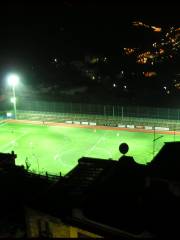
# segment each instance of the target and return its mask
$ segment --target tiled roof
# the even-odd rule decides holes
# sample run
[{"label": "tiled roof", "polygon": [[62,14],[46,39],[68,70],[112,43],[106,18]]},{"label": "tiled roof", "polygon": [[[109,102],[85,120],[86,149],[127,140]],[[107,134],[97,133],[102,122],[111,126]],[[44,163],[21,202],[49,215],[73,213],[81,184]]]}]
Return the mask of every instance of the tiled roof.
[{"label": "tiled roof", "polygon": [[[128,215],[131,219],[131,225],[134,221],[136,214],[133,218],[132,214],[139,211],[132,211],[137,205],[135,202],[139,188],[137,182],[141,177],[139,166],[138,164],[134,163],[132,158],[123,156],[122,161],[88,158],[80,158],[77,166],[73,169],[51,188],[47,191],[46,195],[43,195],[39,202],[40,210],[59,218],[64,219],[71,216],[73,208],[82,208],[86,216],[98,221],[103,220],[104,224],[111,222],[112,226],[118,227],[122,224],[115,221],[121,212],[122,218],[120,222],[125,221],[124,217]],[[130,224],[126,224],[128,230]],[[130,186],[130,190],[126,189]],[[125,159],[128,163],[126,164]],[[127,222],[129,218],[128,216]]]}]

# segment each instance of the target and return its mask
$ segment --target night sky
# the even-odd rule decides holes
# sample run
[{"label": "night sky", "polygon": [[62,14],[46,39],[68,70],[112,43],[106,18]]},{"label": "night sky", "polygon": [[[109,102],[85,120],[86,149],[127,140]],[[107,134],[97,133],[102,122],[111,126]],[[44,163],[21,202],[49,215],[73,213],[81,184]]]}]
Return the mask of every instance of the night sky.
[{"label": "night sky", "polygon": [[[52,57],[56,55],[63,55],[68,58],[73,58],[89,52],[109,52],[116,51],[121,47],[132,41],[131,28],[130,24],[134,20],[145,20],[152,24],[157,23],[168,24],[176,22],[176,17],[174,13],[175,7],[162,4],[152,3],[130,2],[108,1],[75,1],[77,0],[65,1],[10,1],[5,4],[1,3],[1,21],[0,25],[1,33],[1,43],[0,47],[1,55],[1,61],[8,62],[27,58],[26,61],[34,59],[42,61],[46,61],[48,57]],[[170,12],[173,8],[173,14]]]},{"label": "night sky", "polygon": [[[107,57],[109,61],[108,67],[96,66],[93,70],[96,74],[100,72],[99,79],[110,77],[113,83],[115,77],[112,73],[120,74],[124,70],[132,72],[131,63],[125,63],[121,56],[123,47],[141,47],[146,48],[154,39],[154,35],[151,35],[145,31],[138,32],[132,25],[132,21],[141,21],[153,25],[162,26],[166,28],[173,25],[180,27],[178,16],[178,7],[172,3],[157,3],[157,1],[146,2],[136,1],[80,1],[76,0],[56,1],[38,1],[6,1],[6,4],[1,3],[0,26],[0,69],[1,83],[6,73],[10,71],[16,71],[23,75],[23,80],[26,84],[43,83],[53,84],[55,83],[64,86],[61,82],[69,81],[70,85],[78,86],[91,84],[81,72],[86,71],[87,67],[85,59],[89,56]],[[78,72],[80,64],[84,64],[82,69]],[[86,84],[82,83],[86,80]]]}]

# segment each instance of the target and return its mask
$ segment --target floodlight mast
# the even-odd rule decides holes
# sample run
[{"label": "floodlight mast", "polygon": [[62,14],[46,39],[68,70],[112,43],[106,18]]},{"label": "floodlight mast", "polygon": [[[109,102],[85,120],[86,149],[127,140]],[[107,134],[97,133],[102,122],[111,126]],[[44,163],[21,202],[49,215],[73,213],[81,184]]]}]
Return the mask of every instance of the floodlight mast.
[{"label": "floodlight mast", "polygon": [[12,87],[13,95],[13,99],[14,113],[14,118],[17,119],[16,106],[16,97],[15,90],[15,86],[13,83]]},{"label": "floodlight mast", "polygon": [[11,74],[10,76],[9,74],[8,81],[9,85],[12,87],[13,99],[12,101],[14,110],[14,118],[17,119],[17,115],[16,104],[16,99],[15,86],[18,84],[19,78],[17,75],[13,74]]}]

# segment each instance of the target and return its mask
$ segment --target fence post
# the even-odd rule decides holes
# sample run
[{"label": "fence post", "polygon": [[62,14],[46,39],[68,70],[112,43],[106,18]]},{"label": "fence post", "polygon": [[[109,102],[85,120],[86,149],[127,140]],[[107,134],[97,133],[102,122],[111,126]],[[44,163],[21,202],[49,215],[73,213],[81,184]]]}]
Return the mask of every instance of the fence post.
[{"label": "fence post", "polygon": [[81,117],[81,111],[82,113],[81,108],[81,102],[79,105],[79,114]]},{"label": "fence post", "polygon": [[122,105],[121,110],[121,118],[123,121],[124,115],[124,110]]},{"label": "fence post", "polygon": [[155,149],[155,127],[154,125],[153,138],[153,157],[154,159]]},{"label": "fence post", "polygon": [[113,119],[114,117],[114,105],[112,111],[113,109]]},{"label": "fence post", "polygon": [[73,113],[73,105],[71,101],[70,106],[70,113]]},{"label": "fence post", "polygon": [[169,119],[169,107],[168,109],[168,121]]},{"label": "fence post", "polygon": [[104,116],[106,116],[106,106],[104,104]]}]

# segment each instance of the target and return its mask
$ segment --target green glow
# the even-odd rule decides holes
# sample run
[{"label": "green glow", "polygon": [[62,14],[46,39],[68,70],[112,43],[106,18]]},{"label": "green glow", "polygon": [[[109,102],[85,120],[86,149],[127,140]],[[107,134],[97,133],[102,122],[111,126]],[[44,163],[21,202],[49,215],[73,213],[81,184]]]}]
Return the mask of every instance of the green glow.
[{"label": "green glow", "polygon": [[[38,163],[41,174],[46,172],[53,174],[58,174],[60,173],[65,174],[73,168],[78,163],[78,159],[84,156],[102,158],[107,159],[111,158],[117,161],[121,155],[119,151],[119,145],[124,142],[128,143],[129,147],[129,151],[126,155],[133,156],[136,161],[143,164],[152,160],[153,156],[153,145],[154,133],[142,133],[123,131],[98,130],[81,128],[61,127],[46,126],[40,125],[40,126],[28,124],[13,124],[8,123],[6,124],[0,125],[0,152],[11,152],[13,149],[17,155],[16,163],[19,165],[25,165],[26,157],[31,164],[30,170],[38,171]],[[157,140],[154,147],[155,155],[163,145],[164,142],[173,141],[180,141],[180,135],[169,135],[167,134]],[[157,138],[163,134],[156,134],[156,138]]]}]

